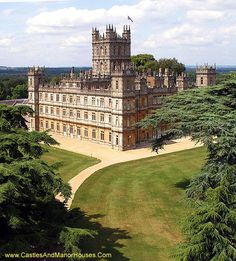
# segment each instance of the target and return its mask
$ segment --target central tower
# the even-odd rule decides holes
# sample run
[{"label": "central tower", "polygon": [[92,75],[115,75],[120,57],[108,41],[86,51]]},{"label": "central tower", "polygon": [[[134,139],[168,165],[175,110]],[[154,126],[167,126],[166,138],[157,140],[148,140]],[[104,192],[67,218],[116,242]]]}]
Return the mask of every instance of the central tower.
[{"label": "central tower", "polygon": [[93,75],[103,74],[104,75],[110,75],[113,71],[130,68],[131,64],[131,43],[130,26],[124,26],[122,36],[118,35],[115,28],[111,25],[106,26],[106,32],[102,36],[96,28],[92,28],[92,61]]}]

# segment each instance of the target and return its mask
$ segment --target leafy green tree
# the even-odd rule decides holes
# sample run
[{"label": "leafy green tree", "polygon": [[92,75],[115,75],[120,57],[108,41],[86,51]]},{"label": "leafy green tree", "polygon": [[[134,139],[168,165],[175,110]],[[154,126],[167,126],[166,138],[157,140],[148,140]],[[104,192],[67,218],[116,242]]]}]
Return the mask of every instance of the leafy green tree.
[{"label": "leafy green tree", "polygon": [[61,80],[60,76],[53,76],[50,81],[50,84],[56,85],[59,84],[60,80]]},{"label": "leafy green tree", "polygon": [[[0,240],[0,253],[16,251],[29,251],[57,249],[69,249],[68,245],[79,253],[80,249],[79,241],[88,236],[92,237],[95,232],[74,227],[68,225],[68,212],[65,205],[71,194],[70,188],[68,184],[62,181],[55,166],[50,166],[39,157],[47,150],[46,146],[58,143],[46,132],[28,132],[26,122],[24,117],[28,114],[32,114],[32,109],[26,106],[18,106],[12,107],[4,105],[0,105],[0,229],[1,233]],[[64,202],[59,202],[54,197],[59,194],[64,198]]]},{"label": "leafy green tree", "polygon": [[236,72],[230,72],[228,73],[218,73],[216,77],[216,84],[221,84],[227,81],[232,80],[236,80]]},{"label": "leafy green tree", "polygon": [[132,56],[131,59],[132,63],[134,64],[137,71],[149,71],[147,70],[158,71],[160,67],[161,69],[167,68],[171,69],[174,73],[180,74],[181,72],[185,71],[185,67],[184,64],[177,62],[179,61],[175,58],[171,59],[167,59],[163,58],[158,60],[155,59],[153,55],[149,54],[137,54],[139,55]]},{"label": "leafy green tree", "polygon": [[4,100],[6,97],[6,90],[4,85],[1,81],[0,84],[0,100]]},{"label": "leafy green tree", "polygon": [[10,76],[0,76],[0,100],[8,99],[25,98],[27,97],[27,78],[25,77],[12,75]]},{"label": "leafy green tree", "polygon": [[150,63],[155,62],[155,59],[153,55],[149,54],[137,54],[139,55],[135,55],[131,57],[131,60],[135,67],[138,71],[142,71],[144,69],[148,69],[145,67],[147,63]]},{"label": "leafy green tree", "polygon": [[161,126],[168,126],[161,136],[154,141],[153,145],[153,149],[157,151],[165,145],[168,140],[185,136],[191,136],[194,141],[200,142],[207,148],[208,156],[205,164],[199,176],[192,180],[186,194],[193,204],[194,209],[192,214],[187,219],[184,231],[185,237],[185,241],[178,250],[177,255],[180,260],[190,261],[209,260],[213,261],[218,260],[236,260],[236,172],[236,93],[236,82],[232,81],[224,84],[212,87],[195,89],[182,92],[174,96],[167,98],[161,109],[157,110],[155,114],[145,119],[141,124],[144,127],[151,125],[159,131]]},{"label": "leafy green tree", "polygon": [[174,73],[180,74],[180,73],[185,71],[185,67],[184,64],[177,62],[179,61],[175,58],[169,59],[162,58],[157,61],[158,68],[167,68],[171,69]]},{"label": "leafy green tree", "polygon": [[28,94],[28,93],[27,85],[25,84],[20,84],[22,85],[18,85],[13,89],[12,94],[12,99],[18,99],[27,98]]}]

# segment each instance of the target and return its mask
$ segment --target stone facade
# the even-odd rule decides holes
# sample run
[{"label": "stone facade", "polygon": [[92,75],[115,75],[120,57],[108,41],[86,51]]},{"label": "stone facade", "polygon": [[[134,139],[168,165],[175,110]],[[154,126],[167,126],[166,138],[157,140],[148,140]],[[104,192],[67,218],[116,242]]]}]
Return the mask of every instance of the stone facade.
[{"label": "stone facade", "polygon": [[122,150],[134,148],[139,144],[155,138],[159,133],[152,129],[141,129],[135,124],[137,123],[162,105],[162,100],[164,96],[171,95],[187,88],[187,77],[183,74],[177,77],[168,69],[162,69],[157,73],[153,73],[149,75],[140,75],[135,72],[131,63],[131,41],[130,28],[126,25],[121,36],[117,34],[113,26],[107,26],[105,34],[101,35],[95,27],[92,31],[92,48],[93,52],[92,59],[92,70],[84,72],[76,73],[73,68],[70,74],[62,77],[59,85],[51,85],[45,82],[44,77],[44,70],[41,68],[30,68],[28,75],[29,104],[34,109],[35,113],[34,117],[30,119],[30,129],[42,131],[50,129],[50,131],[76,139],[84,139],[103,144]]},{"label": "stone facade", "polygon": [[196,87],[203,87],[212,86],[216,84],[216,66],[211,66],[205,65],[203,66],[197,66],[196,71]]}]

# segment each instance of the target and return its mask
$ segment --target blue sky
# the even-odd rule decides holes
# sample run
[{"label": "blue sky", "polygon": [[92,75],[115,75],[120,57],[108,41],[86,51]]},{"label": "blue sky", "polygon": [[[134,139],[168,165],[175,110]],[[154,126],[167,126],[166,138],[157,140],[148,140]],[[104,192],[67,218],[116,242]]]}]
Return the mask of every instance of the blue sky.
[{"label": "blue sky", "polygon": [[[132,32],[132,54],[145,53],[152,53],[157,59],[165,57],[175,57],[180,61],[186,64],[202,64],[207,62],[211,64],[215,63],[219,65],[236,65],[236,0],[230,0],[122,0],[99,0],[95,1],[73,0],[0,0],[0,65],[13,66],[30,66],[34,65],[47,66],[91,66],[91,28],[96,26],[103,32],[106,24],[113,23],[120,33],[124,24],[130,24]],[[127,20],[128,15],[133,19],[133,23]]]}]

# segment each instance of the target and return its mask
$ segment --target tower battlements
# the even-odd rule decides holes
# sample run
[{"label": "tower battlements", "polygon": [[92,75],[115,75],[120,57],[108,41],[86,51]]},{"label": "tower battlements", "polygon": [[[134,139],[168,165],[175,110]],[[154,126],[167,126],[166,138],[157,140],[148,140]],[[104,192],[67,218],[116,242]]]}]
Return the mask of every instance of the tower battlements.
[{"label": "tower battlements", "polygon": [[212,73],[215,74],[216,70],[216,65],[212,65],[214,66],[206,64],[201,66],[196,66],[196,74]]},{"label": "tower battlements", "polygon": [[36,66],[29,68],[28,75],[28,76],[43,75],[44,73],[44,68],[42,68],[38,66]]},{"label": "tower battlements", "polygon": [[128,41],[126,40],[130,41],[130,26],[125,25],[123,28],[123,30],[122,35],[120,35],[116,32],[116,28],[112,25],[108,24],[110,25],[106,25],[106,29],[105,33],[101,34],[100,35],[100,31],[95,27],[96,28],[92,28],[92,40],[93,42],[100,41],[121,41],[123,40]]}]

